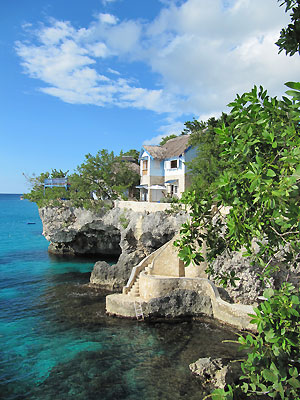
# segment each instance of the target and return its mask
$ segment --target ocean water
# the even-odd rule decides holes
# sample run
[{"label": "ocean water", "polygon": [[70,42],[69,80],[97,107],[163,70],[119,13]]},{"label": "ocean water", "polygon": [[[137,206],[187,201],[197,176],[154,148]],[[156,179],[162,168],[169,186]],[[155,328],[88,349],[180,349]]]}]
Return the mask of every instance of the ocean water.
[{"label": "ocean water", "polygon": [[190,373],[188,365],[200,357],[215,356],[231,357],[237,351],[235,346],[222,343],[223,339],[236,338],[233,332],[215,325],[202,322],[160,323],[150,324],[108,317],[105,313],[105,292],[87,286],[95,259],[61,258],[50,256],[47,251],[48,243],[42,235],[42,226],[36,205],[25,200],[21,200],[19,195],[0,195],[0,398],[5,400],[24,399],[34,400],[83,399],[111,400],[122,399],[143,399],[147,400],[162,399],[199,399],[205,390]]}]

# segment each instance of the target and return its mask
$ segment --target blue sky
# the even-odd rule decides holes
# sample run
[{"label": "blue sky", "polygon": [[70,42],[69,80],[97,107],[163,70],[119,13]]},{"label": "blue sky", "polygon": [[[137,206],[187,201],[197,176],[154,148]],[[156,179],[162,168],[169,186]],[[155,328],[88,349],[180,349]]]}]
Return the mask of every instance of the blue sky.
[{"label": "blue sky", "polygon": [[83,2],[71,0],[2,0],[0,4],[0,63],[1,67],[0,128],[0,193],[21,193],[29,190],[22,173],[30,175],[48,171],[52,168],[72,171],[84,161],[84,154],[94,154],[102,147],[116,153],[134,148],[140,149],[143,143],[157,144],[163,135],[182,132],[185,121],[195,118],[204,120],[228,110],[226,106],[236,95],[261,84],[273,95],[281,96],[285,92],[284,81],[299,80],[300,62],[298,56],[290,57],[280,54],[274,43],[278,38],[280,29],[288,24],[289,18],[276,0],[142,0],[87,0]]}]

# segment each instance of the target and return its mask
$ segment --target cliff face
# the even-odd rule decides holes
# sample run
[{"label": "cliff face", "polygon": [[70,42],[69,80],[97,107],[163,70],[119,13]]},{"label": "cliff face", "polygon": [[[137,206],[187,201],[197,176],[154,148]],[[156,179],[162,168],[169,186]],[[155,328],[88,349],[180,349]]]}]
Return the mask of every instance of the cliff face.
[{"label": "cliff face", "polygon": [[39,210],[43,225],[43,234],[50,243],[49,252],[56,254],[66,254],[81,255],[88,254],[97,255],[101,258],[108,256],[114,256],[119,257],[117,264],[111,266],[103,261],[96,263],[91,276],[91,283],[99,284],[109,289],[120,289],[126,284],[132,268],[136,265],[145,257],[160,247],[174,236],[178,231],[181,224],[187,219],[186,215],[169,215],[162,211],[150,212],[145,211],[141,212],[134,211],[116,206],[110,210],[106,210],[96,213],[83,209],[69,207],[65,206],[57,208],[44,207]]}]

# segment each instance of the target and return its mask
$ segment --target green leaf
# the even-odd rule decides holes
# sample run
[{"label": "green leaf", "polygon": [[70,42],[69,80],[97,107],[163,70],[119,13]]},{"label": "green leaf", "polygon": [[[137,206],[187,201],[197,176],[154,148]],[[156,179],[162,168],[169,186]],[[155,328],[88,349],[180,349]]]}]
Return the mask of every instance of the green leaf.
[{"label": "green leaf", "polygon": [[276,174],[272,169],[268,169],[267,171],[267,175],[268,177],[272,177],[276,176]]},{"label": "green leaf", "polygon": [[291,378],[286,381],[295,389],[299,389],[300,387],[300,381],[294,377]]},{"label": "green leaf", "polygon": [[273,295],[274,297],[274,290],[271,288],[267,288],[269,289],[265,289],[263,293],[263,296],[268,299],[270,299]]},{"label": "green leaf", "polygon": [[255,173],[252,171],[248,171],[244,174],[244,178],[251,179],[254,177],[255,177]]},{"label": "green leaf", "polygon": [[286,82],[285,85],[286,86],[293,89],[298,90],[300,91],[300,82]]},{"label": "green leaf", "polygon": [[296,91],[292,90],[288,90],[287,92],[286,90],[286,94],[290,95],[288,96],[296,97],[296,98],[300,97],[300,93]]}]

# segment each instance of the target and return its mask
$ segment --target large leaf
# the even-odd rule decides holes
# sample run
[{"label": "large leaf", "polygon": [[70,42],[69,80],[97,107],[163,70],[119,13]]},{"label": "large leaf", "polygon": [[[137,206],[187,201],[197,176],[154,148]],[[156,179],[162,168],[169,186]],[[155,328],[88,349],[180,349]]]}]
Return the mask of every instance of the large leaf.
[{"label": "large leaf", "polygon": [[300,82],[287,82],[284,84],[290,88],[297,90],[299,90],[300,92]]}]

